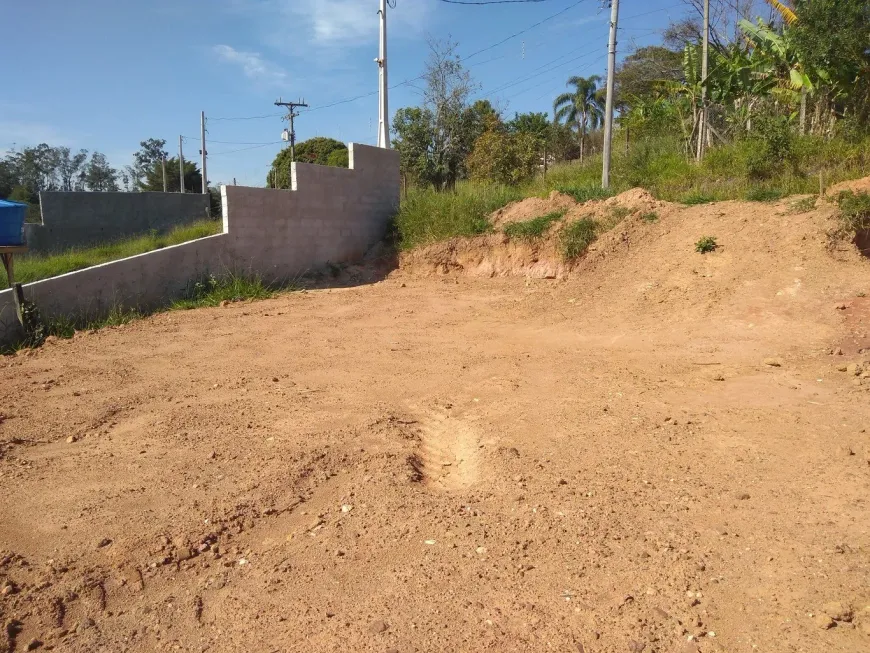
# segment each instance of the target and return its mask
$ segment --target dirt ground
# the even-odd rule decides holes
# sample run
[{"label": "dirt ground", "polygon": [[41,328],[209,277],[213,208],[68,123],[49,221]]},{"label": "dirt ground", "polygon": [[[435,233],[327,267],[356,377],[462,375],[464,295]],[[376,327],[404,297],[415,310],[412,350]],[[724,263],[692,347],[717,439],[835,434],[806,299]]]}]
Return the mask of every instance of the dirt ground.
[{"label": "dirt ground", "polygon": [[[870,650],[870,262],[848,244],[830,247],[831,209],[794,215],[781,204],[729,203],[663,211],[653,224],[629,216],[561,279],[479,274],[481,261],[505,244],[499,239],[452,246],[451,264],[424,265],[422,254],[382,280],[349,288],[291,293],[268,301],[157,315],[3,359],[5,392],[0,448],[0,651],[365,651],[393,653],[444,651],[689,652],[856,652]],[[692,245],[706,234],[717,237],[718,251],[701,256]]]}]

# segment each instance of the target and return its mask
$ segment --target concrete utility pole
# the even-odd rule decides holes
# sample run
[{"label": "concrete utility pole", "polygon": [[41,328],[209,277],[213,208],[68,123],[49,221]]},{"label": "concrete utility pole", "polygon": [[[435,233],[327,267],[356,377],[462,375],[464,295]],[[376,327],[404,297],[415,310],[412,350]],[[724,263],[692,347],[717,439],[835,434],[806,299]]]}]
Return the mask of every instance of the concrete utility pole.
[{"label": "concrete utility pole", "polygon": [[379,19],[380,30],[379,49],[379,57],[375,60],[379,67],[379,120],[377,142],[378,147],[390,149],[389,128],[388,95],[387,45],[387,10],[388,4],[387,0],[380,0]]},{"label": "concrete utility pole", "polygon": [[708,116],[708,110],[706,97],[707,93],[708,60],[709,50],[709,40],[710,22],[709,18],[710,0],[705,0],[704,2],[702,54],[701,71],[701,112],[698,129],[697,160],[701,161],[704,155]]},{"label": "concrete utility pole", "polygon": [[201,113],[201,159],[202,181],[202,194],[208,194],[207,168],[206,163],[207,156],[205,133],[206,133],[205,126],[205,115],[203,110]]},{"label": "concrete utility pole", "polygon": [[166,160],[165,155],[161,155],[162,170],[163,192],[167,192],[166,164]]},{"label": "concrete utility pole", "polygon": [[180,187],[180,192],[185,193],[184,172],[183,144],[183,137],[179,135],[179,165]]},{"label": "concrete utility pole", "polygon": [[309,107],[304,101],[304,99],[298,102],[284,102],[280,99],[274,103],[277,106],[281,106],[288,107],[289,111],[288,117],[290,124],[290,129],[289,136],[291,151],[291,162],[295,161],[295,137],[294,118],[300,115],[294,111],[298,107]]},{"label": "concrete utility pole", "polygon": [[614,82],[616,62],[616,54],[618,11],[619,0],[611,0],[611,13],[608,52],[608,70],[606,88],[605,126],[604,133],[603,156],[602,187],[608,189],[609,183],[611,161],[613,120],[614,88]]}]

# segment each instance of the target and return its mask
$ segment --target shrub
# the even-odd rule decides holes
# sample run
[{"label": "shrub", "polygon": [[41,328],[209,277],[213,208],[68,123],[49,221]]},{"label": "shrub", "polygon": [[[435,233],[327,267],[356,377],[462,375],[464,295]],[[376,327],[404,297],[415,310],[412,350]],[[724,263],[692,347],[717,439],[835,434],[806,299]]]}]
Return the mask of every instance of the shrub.
[{"label": "shrub", "polygon": [[540,144],[532,134],[495,131],[488,131],[478,138],[468,159],[467,163],[471,179],[479,181],[489,181],[509,185],[513,185],[532,178],[540,161]]},{"label": "shrub", "polygon": [[865,192],[855,193],[851,191],[842,191],[837,196],[835,200],[840,209],[841,219],[847,229],[856,231],[870,229],[870,195]]},{"label": "shrub", "polygon": [[790,204],[790,213],[797,214],[808,212],[814,209],[816,204],[817,198],[816,196],[810,196],[795,201]]},{"label": "shrub", "polygon": [[504,227],[504,234],[511,238],[520,238],[529,240],[539,238],[548,230],[552,223],[562,218],[567,211],[563,209],[526,221],[510,223]]},{"label": "shrub", "polygon": [[567,224],[563,229],[560,235],[560,243],[562,255],[564,259],[570,261],[582,255],[596,238],[598,229],[598,224],[592,219],[584,218]]},{"label": "shrub", "polygon": [[653,223],[658,221],[659,217],[657,213],[653,211],[647,212],[641,214],[640,218],[644,221],[648,223]]},{"label": "shrub", "polygon": [[715,237],[709,236],[705,236],[698,240],[695,245],[695,250],[702,254],[708,253],[714,251],[717,247],[717,242]]},{"label": "shrub", "polygon": [[793,167],[796,162],[794,149],[795,141],[794,133],[787,118],[768,114],[759,116],[753,124],[753,129],[748,140],[751,145],[748,156],[747,165],[748,176],[752,179],[767,179],[782,169],[784,164],[788,163]]}]

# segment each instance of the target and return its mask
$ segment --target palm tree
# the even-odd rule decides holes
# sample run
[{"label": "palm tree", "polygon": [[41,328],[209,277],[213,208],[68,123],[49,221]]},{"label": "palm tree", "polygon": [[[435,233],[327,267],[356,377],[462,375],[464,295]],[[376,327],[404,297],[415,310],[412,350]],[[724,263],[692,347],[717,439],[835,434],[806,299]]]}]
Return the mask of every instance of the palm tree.
[{"label": "palm tree", "polygon": [[600,96],[598,85],[601,81],[601,77],[594,75],[587,78],[572,76],[567,81],[567,86],[574,86],[574,91],[559,95],[554,102],[554,121],[558,123],[563,120],[567,125],[576,127],[580,135],[580,160],[583,160],[585,137],[588,131],[599,127],[602,123],[604,112]]}]

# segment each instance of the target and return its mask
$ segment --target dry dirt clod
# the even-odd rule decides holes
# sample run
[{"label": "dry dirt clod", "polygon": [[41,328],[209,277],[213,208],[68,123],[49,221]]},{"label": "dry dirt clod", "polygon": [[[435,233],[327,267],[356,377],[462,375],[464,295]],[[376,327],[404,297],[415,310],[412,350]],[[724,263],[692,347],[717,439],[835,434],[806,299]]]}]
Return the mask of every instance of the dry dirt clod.
[{"label": "dry dirt clod", "polygon": [[849,606],[837,601],[833,601],[827,603],[822,606],[822,612],[834,620],[846,622],[851,621],[853,615],[853,611]]},{"label": "dry dirt clod", "polygon": [[750,495],[749,494],[745,492],[741,492],[736,495],[737,500],[746,500],[750,499]]},{"label": "dry dirt clod", "polygon": [[108,538],[103,538],[97,543],[96,548],[103,548],[110,545],[112,542],[112,540]]},{"label": "dry dirt clod", "polygon": [[779,358],[770,357],[764,359],[763,363],[767,366],[774,367],[780,367],[783,365],[783,361]]},{"label": "dry dirt clod", "polygon": [[77,442],[78,438],[78,437],[74,435],[70,435],[66,440],[67,443],[73,443]]},{"label": "dry dirt clod", "polygon": [[823,613],[819,613],[812,618],[814,622],[820,629],[826,630],[832,628],[836,625],[835,621],[829,616]]},{"label": "dry dirt clod", "polygon": [[382,620],[374,620],[369,626],[369,631],[374,634],[382,633],[388,630],[388,625]]}]

